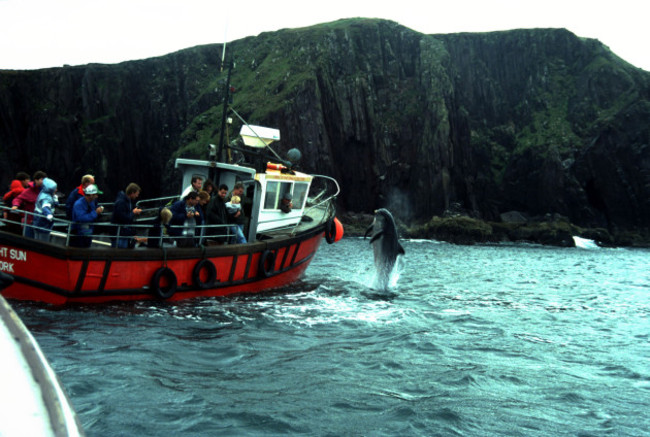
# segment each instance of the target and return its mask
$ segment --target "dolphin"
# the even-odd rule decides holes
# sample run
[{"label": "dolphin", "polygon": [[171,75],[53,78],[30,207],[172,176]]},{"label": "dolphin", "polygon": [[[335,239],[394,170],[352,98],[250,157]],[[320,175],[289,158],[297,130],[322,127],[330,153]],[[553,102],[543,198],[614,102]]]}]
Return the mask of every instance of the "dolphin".
[{"label": "dolphin", "polygon": [[365,232],[364,239],[372,232],[370,243],[373,247],[374,259],[376,273],[375,288],[383,289],[385,290],[388,286],[391,274],[395,266],[398,255],[405,255],[404,249],[399,242],[395,222],[391,213],[386,209],[381,208],[375,211],[374,219],[372,223]]}]

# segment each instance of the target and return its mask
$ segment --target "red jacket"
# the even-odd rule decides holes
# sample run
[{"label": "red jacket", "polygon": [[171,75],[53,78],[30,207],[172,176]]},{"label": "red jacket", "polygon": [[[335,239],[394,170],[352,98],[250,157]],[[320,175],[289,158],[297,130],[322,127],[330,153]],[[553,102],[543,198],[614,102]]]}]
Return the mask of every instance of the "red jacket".
[{"label": "red jacket", "polygon": [[22,193],[25,189],[22,184],[22,182],[16,179],[11,182],[10,186],[10,190],[4,194],[3,199],[7,206],[11,206],[11,203],[15,197]]},{"label": "red jacket", "polygon": [[[34,186],[32,181],[29,187],[12,200],[12,206],[16,206],[20,209],[30,212],[34,211],[36,201],[41,190],[41,187]],[[28,218],[27,223],[31,223],[33,215],[29,215]]]}]

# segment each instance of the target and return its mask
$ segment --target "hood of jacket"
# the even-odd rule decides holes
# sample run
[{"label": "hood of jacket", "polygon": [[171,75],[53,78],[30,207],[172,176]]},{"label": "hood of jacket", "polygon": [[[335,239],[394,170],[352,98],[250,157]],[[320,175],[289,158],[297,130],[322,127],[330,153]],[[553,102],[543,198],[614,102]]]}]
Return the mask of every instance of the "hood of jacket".
[{"label": "hood of jacket", "polygon": [[44,178],[43,180],[42,191],[49,194],[53,195],[57,189],[57,183],[53,180],[49,178]]},{"label": "hood of jacket", "polygon": [[18,180],[13,180],[10,185],[9,190],[3,197],[4,200],[10,200],[14,198],[21,193],[25,189],[23,186],[22,182]]}]

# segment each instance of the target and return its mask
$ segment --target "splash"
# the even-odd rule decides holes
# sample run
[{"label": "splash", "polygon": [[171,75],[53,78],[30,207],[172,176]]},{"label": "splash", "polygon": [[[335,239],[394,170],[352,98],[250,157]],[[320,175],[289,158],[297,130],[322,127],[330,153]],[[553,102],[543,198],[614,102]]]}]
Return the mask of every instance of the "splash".
[{"label": "splash", "polygon": [[[397,286],[400,276],[404,269],[404,255],[398,255],[396,259],[395,265],[390,273],[385,289],[387,291],[394,290]],[[380,272],[375,272],[374,276],[371,282],[372,286],[370,287],[376,290],[383,290]]]}]

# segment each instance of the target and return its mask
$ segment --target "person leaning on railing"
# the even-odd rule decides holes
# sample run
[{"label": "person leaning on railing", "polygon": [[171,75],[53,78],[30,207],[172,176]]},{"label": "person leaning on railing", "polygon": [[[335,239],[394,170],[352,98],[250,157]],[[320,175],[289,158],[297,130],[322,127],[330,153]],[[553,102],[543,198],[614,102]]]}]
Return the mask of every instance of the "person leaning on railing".
[{"label": "person leaning on railing", "polygon": [[98,206],[97,201],[98,195],[103,193],[97,189],[96,185],[92,184],[84,189],[84,197],[77,200],[74,204],[72,212],[72,232],[74,235],[70,237],[70,246],[77,247],[90,247],[92,243],[92,236],[94,229],[94,222],[104,210],[103,206]]},{"label": "person leaning on railing", "polygon": [[[10,183],[9,191],[4,194],[3,198],[4,206],[8,208],[12,208],[12,201],[26,189],[29,187],[30,178],[29,174],[22,172],[18,172],[15,179]],[[6,221],[3,230],[9,232],[20,235],[22,232],[22,228],[20,224],[21,217],[20,214],[14,213],[8,210],[3,210],[3,217]]]},{"label": "person leaning on railing", "polygon": [[58,204],[58,200],[55,194],[57,190],[57,183],[53,180],[49,178],[44,178],[41,191],[37,199],[35,206],[35,213],[33,221],[35,238],[42,241],[49,242],[50,240],[50,233],[53,226],[54,210]]},{"label": "person leaning on railing", "polygon": [[135,231],[132,226],[137,215],[141,214],[142,210],[138,207],[134,207],[134,203],[140,194],[141,188],[135,183],[129,184],[124,192],[120,191],[114,204],[113,213],[111,219],[112,224],[123,225],[115,228],[116,235],[119,229],[119,238],[115,237],[111,238],[113,247],[124,248],[131,248],[135,247]]},{"label": "person leaning on railing", "polygon": [[[42,187],[43,179],[47,176],[45,172],[41,171],[34,172],[33,181],[27,189],[26,189],[12,201],[12,210],[20,209],[27,212],[32,213],[34,212],[35,204]],[[32,225],[33,218],[33,214],[26,214],[23,220],[24,225],[24,235],[30,238],[34,238],[34,233]]]}]

